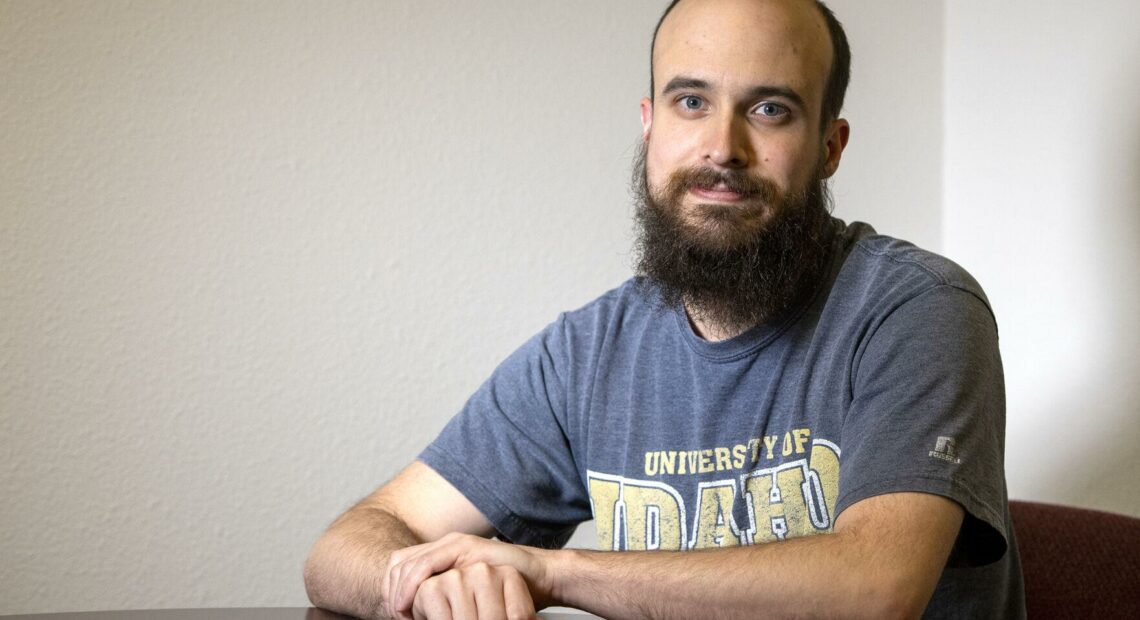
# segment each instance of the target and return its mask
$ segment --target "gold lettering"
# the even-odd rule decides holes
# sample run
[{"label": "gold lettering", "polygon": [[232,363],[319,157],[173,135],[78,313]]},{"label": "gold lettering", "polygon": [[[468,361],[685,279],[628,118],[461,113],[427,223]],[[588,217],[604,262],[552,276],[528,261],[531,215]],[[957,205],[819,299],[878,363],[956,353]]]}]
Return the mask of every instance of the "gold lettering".
[{"label": "gold lettering", "polygon": [[759,451],[761,444],[761,438],[754,438],[749,440],[748,444],[751,452],[751,463],[756,463],[759,459],[760,456]]},{"label": "gold lettering", "polygon": [[618,550],[618,542],[615,537],[614,522],[615,506],[618,500],[620,491],[620,484],[615,481],[598,479],[591,476],[589,480],[589,490],[595,523],[598,549],[604,551]]},{"label": "gold lettering", "polygon": [[700,549],[704,548],[737,546],[741,543],[733,532],[734,528],[731,523],[735,498],[734,485],[724,484],[701,488],[697,523],[695,524],[696,532],[693,548]]},{"label": "gold lettering", "polygon": [[645,452],[645,474],[648,476],[655,476],[657,473],[660,460],[660,454],[657,452]]},{"label": "gold lettering", "polygon": [[813,533],[813,528],[808,517],[806,501],[804,494],[805,467],[794,467],[780,470],[776,476],[783,502],[783,511],[787,524],[786,528],[787,532],[786,536],[790,538],[807,535]]},{"label": "gold lettering", "polygon": [[681,519],[683,519],[679,502],[674,495],[661,488],[639,486],[627,480],[624,485],[624,501],[626,508],[627,537],[626,550],[648,550],[652,549],[679,550],[683,548]]},{"label": "gold lettering", "polygon": [[[753,543],[764,543],[816,533],[808,516],[807,507],[803,493],[804,467],[786,467],[776,471],[774,475],[769,472],[748,478],[745,483],[745,489],[752,504],[755,521],[752,525],[751,537]],[[773,490],[773,476],[775,479],[777,488]]]},{"label": "gold lettering", "polygon": [[839,479],[839,456],[829,445],[816,442],[811,449],[811,468],[818,477],[823,496],[823,501],[826,508],[826,514],[821,516],[827,524],[827,531],[831,531],[837,502]]},{"label": "gold lettering", "polygon": [[747,446],[740,444],[736,444],[733,449],[733,469],[739,469],[743,468],[746,456]]},{"label": "gold lettering", "polygon": [[731,458],[731,452],[729,448],[723,447],[717,447],[715,450],[716,470],[718,472],[732,469]]},{"label": "gold lettering", "polygon": [[[676,472],[680,474],[688,473],[693,474],[697,473],[697,459],[700,455],[699,450],[690,450],[677,455],[679,457],[684,456],[685,458],[681,460],[681,471]],[[685,465],[689,465],[689,470],[685,471]]]},{"label": "gold lettering", "polygon": [[713,471],[713,450],[711,449],[700,450],[700,462],[699,473],[707,473]]},{"label": "gold lettering", "polygon": [[677,453],[676,451],[669,451],[667,452],[662,452],[660,459],[660,468],[662,474],[674,474],[674,469]]},{"label": "gold lettering", "polygon": [[803,454],[805,451],[805,447],[810,437],[811,433],[810,429],[794,429],[793,434],[796,454]]},{"label": "gold lettering", "polygon": [[747,500],[751,502],[753,509],[754,521],[748,534],[753,544],[772,542],[779,539],[772,531],[771,523],[773,518],[782,516],[782,511],[778,505],[772,505],[771,496],[773,478],[770,471],[762,474],[748,477],[744,486]]},{"label": "gold lettering", "polygon": [[777,441],[778,437],[773,435],[771,436],[766,436],[763,438],[764,440],[765,447],[767,451],[767,459],[772,459],[774,455],[773,454],[773,450]]}]

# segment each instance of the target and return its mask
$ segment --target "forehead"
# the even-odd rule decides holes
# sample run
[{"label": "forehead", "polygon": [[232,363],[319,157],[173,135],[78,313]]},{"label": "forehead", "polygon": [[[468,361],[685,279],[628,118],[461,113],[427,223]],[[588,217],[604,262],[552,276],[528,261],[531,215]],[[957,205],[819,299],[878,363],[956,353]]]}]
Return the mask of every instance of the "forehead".
[{"label": "forehead", "polygon": [[782,84],[793,88],[809,101],[820,100],[831,62],[831,44],[825,22],[811,0],[684,0],[678,4],[661,25],[654,47],[653,68],[655,82],[660,89],[677,74],[704,79],[727,88],[745,88],[761,84]]}]

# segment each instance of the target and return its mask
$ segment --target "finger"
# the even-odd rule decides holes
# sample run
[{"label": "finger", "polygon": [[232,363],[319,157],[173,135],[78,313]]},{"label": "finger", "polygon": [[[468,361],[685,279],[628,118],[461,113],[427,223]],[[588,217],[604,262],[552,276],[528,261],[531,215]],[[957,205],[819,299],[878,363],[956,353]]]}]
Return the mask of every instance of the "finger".
[{"label": "finger", "polygon": [[447,601],[452,617],[461,620],[472,620],[485,617],[479,615],[473,590],[469,581],[459,571],[450,571],[443,576],[449,578],[446,587]]},{"label": "finger", "polygon": [[503,593],[505,613],[503,617],[513,620],[522,618],[531,619],[536,617],[536,611],[530,591],[521,575],[517,571],[511,570],[503,578]]},{"label": "finger", "polygon": [[430,603],[421,606],[418,604],[414,606],[412,614],[407,617],[411,620],[450,620],[454,617],[446,599]]},{"label": "finger", "polygon": [[432,579],[427,582],[417,592],[409,617],[413,620],[450,620],[453,616],[448,599],[438,579]]},{"label": "finger", "polygon": [[405,549],[410,552],[404,556],[392,572],[389,590],[391,606],[398,612],[409,611],[413,604],[419,587],[426,580],[436,574],[423,564],[421,557],[425,554],[428,544]]},{"label": "finger", "polygon": [[405,611],[411,609],[415,601],[417,593],[424,581],[432,578],[435,574],[428,565],[417,557],[400,564],[396,572],[396,587],[392,591],[392,603],[398,611]]},{"label": "finger", "polygon": [[418,617],[415,612],[414,608],[402,609],[398,609],[391,598],[387,598],[384,603],[384,610],[387,615],[387,617],[396,620],[413,620],[413,618]]},{"label": "finger", "polygon": [[435,575],[440,574],[454,567],[461,551],[460,546],[452,544],[426,549],[414,557],[409,558],[401,563],[398,568],[396,588],[392,592],[393,600],[398,610],[409,609],[413,604],[417,590],[421,583]]},{"label": "finger", "polygon": [[502,585],[503,573],[511,570],[497,567],[493,568],[483,562],[464,569],[464,573],[471,577],[474,602],[477,612],[477,617],[481,619],[499,619],[507,617],[504,601],[504,594]]},{"label": "finger", "polygon": [[409,562],[424,552],[426,548],[435,543],[425,543],[396,550],[389,554],[382,593],[388,605],[393,612],[397,611],[396,601],[401,575],[406,569]]},{"label": "finger", "polygon": [[383,613],[389,616],[395,616],[395,612],[391,603],[395,570],[400,563],[403,557],[404,550],[397,550],[389,553],[385,566],[384,572],[379,584],[381,599],[383,602]]},{"label": "finger", "polygon": [[393,617],[398,617],[401,611],[396,604],[396,594],[398,590],[399,579],[399,575],[403,562],[399,562],[390,567],[386,576],[388,584],[385,600],[389,615]]}]

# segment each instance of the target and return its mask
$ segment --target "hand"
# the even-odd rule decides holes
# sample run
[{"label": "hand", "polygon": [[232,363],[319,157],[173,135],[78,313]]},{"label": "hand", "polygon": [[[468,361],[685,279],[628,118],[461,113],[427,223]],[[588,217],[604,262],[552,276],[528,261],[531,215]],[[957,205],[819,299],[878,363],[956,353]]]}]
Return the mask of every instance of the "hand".
[{"label": "hand", "polygon": [[[389,557],[385,578],[381,586],[388,613],[393,618],[420,618],[413,609],[435,610],[442,609],[437,602],[458,600],[462,592],[470,593],[477,602],[483,597],[514,595],[521,589],[525,594],[532,615],[535,602],[541,608],[552,602],[548,561],[552,552],[489,540],[475,536],[453,533],[432,542],[395,551]],[[430,581],[439,581],[421,596],[421,591]],[[509,600],[504,600],[504,605],[521,606]],[[520,579],[523,588],[516,587]],[[505,607],[508,613],[513,607]]]},{"label": "hand", "polygon": [[397,617],[418,620],[465,620],[469,619],[490,620],[530,620],[537,617],[534,604],[525,580],[512,566],[492,566],[482,562],[459,568],[454,568],[431,577],[421,583],[415,593],[410,615],[402,613]]}]

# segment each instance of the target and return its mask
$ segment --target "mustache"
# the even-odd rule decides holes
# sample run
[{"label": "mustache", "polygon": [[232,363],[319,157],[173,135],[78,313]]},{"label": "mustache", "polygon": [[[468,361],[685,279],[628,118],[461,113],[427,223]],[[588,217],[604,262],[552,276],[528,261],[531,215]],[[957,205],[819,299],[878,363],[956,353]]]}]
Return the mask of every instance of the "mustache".
[{"label": "mustache", "polygon": [[779,194],[778,188],[772,181],[759,177],[751,176],[743,172],[718,170],[706,167],[699,167],[682,170],[674,173],[669,180],[664,193],[669,196],[679,196],[692,189],[699,188],[706,189],[721,188],[746,197],[756,197],[767,202],[773,201]]}]

